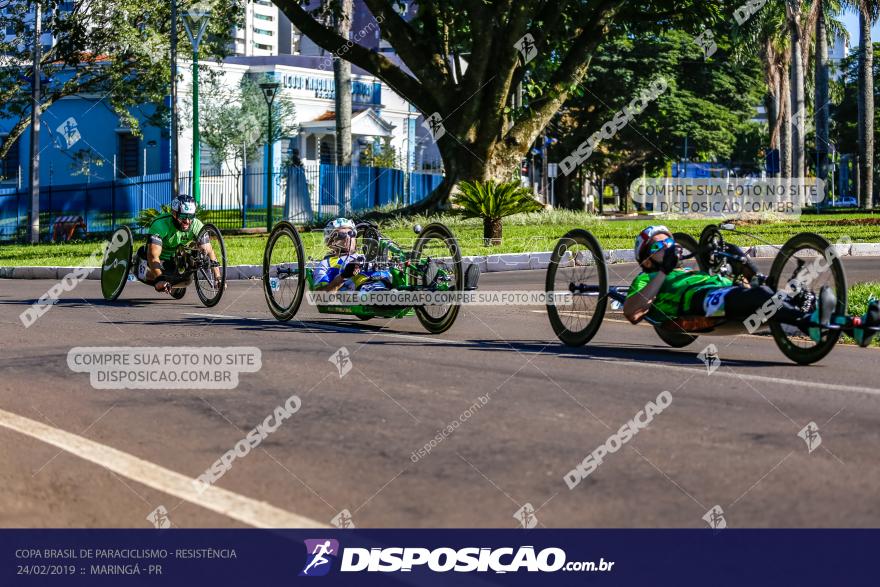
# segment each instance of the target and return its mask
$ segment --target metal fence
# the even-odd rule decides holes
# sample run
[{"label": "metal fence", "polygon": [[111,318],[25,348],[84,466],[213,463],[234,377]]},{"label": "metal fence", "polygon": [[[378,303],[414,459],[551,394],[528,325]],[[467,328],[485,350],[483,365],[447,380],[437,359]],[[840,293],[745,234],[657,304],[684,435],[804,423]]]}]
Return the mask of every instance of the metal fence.
[{"label": "metal fence", "polygon": [[[285,218],[300,225],[377,208],[405,206],[422,200],[438,187],[444,176],[436,173],[407,172],[397,169],[321,164],[308,164],[272,172],[269,191],[275,221]],[[134,227],[140,210],[160,207],[171,200],[170,173],[115,180],[56,186],[40,186],[40,222],[42,239],[51,240],[55,223],[62,217],[82,217],[89,233],[106,232],[123,223]],[[207,210],[209,220],[223,230],[266,226],[267,178],[265,170],[248,169],[234,173],[202,175],[200,185],[200,205]],[[21,189],[0,189],[0,241],[26,240],[29,228],[30,193]],[[180,193],[192,193],[192,174],[188,173],[180,177]]]}]

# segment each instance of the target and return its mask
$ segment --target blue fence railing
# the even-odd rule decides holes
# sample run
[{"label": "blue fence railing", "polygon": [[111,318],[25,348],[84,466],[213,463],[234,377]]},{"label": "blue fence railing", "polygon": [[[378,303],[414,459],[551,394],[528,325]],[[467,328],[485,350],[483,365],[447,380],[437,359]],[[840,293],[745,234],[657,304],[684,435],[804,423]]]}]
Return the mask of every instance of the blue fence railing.
[{"label": "blue fence railing", "polygon": [[[307,223],[381,207],[403,206],[421,201],[440,185],[444,176],[435,173],[407,172],[396,169],[318,164],[309,164],[273,172],[271,179],[271,200],[274,219],[286,218],[296,223]],[[170,201],[172,191],[169,173],[116,180],[57,186],[40,186],[40,224],[44,240],[51,239],[56,222],[63,217],[83,217],[87,232],[105,232],[121,224],[134,225],[140,210],[158,207]],[[202,175],[200,186],[201,204],[208,212],[210,220],[222,229],[230,229],[266,226],[266,171],[245,170],[237,173]],[[30,194],[22,189],[0,189],[0,241],[25,240],[29,225]],[[192,193],[192,174],[180,176],[180,192]]]}]

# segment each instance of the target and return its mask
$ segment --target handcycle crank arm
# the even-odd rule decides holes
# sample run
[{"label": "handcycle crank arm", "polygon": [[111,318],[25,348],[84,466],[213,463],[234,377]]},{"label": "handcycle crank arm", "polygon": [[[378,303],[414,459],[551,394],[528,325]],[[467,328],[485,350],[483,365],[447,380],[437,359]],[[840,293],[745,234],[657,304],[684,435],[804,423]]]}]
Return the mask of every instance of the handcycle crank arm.
[{"label": "handcycle crank arm", "polygon": [[[571,283],[568,290],[574,295],[591,296],[598,296],[601,294],[599,286],[580,284],[575,284]],[[608,290],[607,297],[622,304],[626,301],[627,293],[630,287],[626,286],[622,286],[620,287],[610,287]]]}]

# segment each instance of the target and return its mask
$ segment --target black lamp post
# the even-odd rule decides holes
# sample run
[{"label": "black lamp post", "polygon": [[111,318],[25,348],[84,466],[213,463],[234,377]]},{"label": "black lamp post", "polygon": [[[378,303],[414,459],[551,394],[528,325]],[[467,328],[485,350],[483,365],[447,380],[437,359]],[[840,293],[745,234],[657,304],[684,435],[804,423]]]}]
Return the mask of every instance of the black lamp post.
[{"label": "black lamp post", "polygon": [[266,202],[267,224],[267,232],[271,232],[273,223],[272,217],[273,195],[272,185],[273,157],[273,139],[272,110],[273,104],[280,86],[279,82],[265,82],[259,84],[267,104],[268,110],[267,158],[266,181]]}]

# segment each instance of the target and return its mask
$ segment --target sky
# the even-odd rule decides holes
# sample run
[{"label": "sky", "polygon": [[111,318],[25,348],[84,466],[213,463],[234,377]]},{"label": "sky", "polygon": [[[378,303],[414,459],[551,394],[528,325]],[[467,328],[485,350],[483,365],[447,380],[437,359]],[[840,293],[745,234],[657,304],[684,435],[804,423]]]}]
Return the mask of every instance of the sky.
[{"label": "sky", "polygon": [[[850,35],[850,47],[858,45],[859,39],[859,31],[858,14],[855,10],[847,8],[842,18],[842,19]],[[880,22],[876,22],[872,28],[872,40],[875,42],[880,41]]]}]

